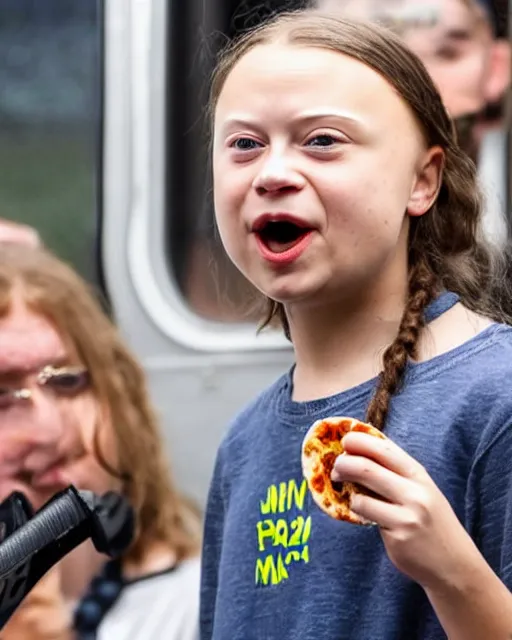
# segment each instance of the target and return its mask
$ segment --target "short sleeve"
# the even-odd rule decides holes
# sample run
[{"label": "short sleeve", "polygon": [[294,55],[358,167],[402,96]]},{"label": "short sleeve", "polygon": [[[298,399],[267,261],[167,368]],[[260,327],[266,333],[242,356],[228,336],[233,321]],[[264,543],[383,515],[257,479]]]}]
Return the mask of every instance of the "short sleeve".
[{"label": "short sleeve", "polygon": [[512,590],[512,425],[509,424],[499,432],[493,440],[476,459],[471,472],[468,487],[466,510],[468,517],[468,529],[485,559],[508,588]]},{"label": "short sleeve", "polygon": [[216,597],[218,584],[218,574],[222,544],[224,524],[225,504],[223,492],[223,472],[222,449],[219,449],[209,490],[205,518],[202,559],[200,607],[200,640],[211,640],[213,633]]}]

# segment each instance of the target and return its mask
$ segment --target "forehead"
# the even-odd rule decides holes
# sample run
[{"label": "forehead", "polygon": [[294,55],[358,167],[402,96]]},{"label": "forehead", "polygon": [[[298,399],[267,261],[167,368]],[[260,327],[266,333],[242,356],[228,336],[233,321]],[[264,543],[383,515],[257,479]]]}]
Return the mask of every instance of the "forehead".
[{"label": "forehead", "polygon": [[[424,56],[428,58],[430,54],[436,51],[436,47],[443,44],[452,45],[465,45],[466,53],[477,51],[483,56],[492,39],[492,33],[489,22],[485,18],[483,10],[472,2],[466,3],[461,0],[428,0],[428,4],[437,9],[439,19],[435,25],[422,28],[411,28],[405,31],[403,35],[405,43],[422,58]],[[413,4],[421,0],[407,0],[407,2]]]},{"label": "forehead", "polygon": [[319,0],[317,5],[320,10],[337,12],[359,18],[367,19],[381,15],[382,11],[387,11],[398,17],[414,20],[436,15],[439,17],[457,11],[465,12],[470,12],[477,8],[476,0]]},{"label": "forehead", "polygon": [[0,318],[0,372],[11,371],[31,371],[52,362],[66,359],[68,353],[63,340],[52,324],[43,316],[31,310],[19,299],[15,299],[8,314]]},{"label": "forehead", "polygon": [[394,116],[412,119],[408,107],[390,83],[374,70],[349,56],[325,49],[292,45],[269,44],[257,46],[246,54],[235,66],[227,78],[218,101],[216,111],[216,124],[220,125],[223,119],[234,114],[242,119],[248,113],[286,120],[296,115],[298,111],[320,108],[342,111],[349,116],[353,115],[360,119],[366,119],[368,123],[387,122]]},{"label": "forehead", "polygon": [[[404,19],[410,22],[411,26],[404,32],[405,38],[409,33],[417,30],[417,21],[428,19],[429,26],[421,28],[430,31],[442,29],[467,29],[477,26],[481,21],[476,18],[486,18],[485,12],[475,0],[319,0],[319,8],[328,11],[332,11],[350,17],[361,19],[374,19],[385,13],[393,15],[397,20]],[[430,18],[435,20],[430,26]]]},{"label": "forehead", "polygon": [[475,3],[473,0],[463,1],[465,0],[405,0],[405,6],[422,6],[431,10],[433,15],[437,16],[438,21],[436,26],[440,28],[468,28],[475,27],[478,23],[477,18],[483,18],[484,12]]}]

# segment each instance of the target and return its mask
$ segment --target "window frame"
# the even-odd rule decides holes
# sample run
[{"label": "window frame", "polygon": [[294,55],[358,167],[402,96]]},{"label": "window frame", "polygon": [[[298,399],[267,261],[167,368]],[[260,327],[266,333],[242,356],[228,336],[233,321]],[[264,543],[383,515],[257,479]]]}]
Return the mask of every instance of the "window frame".
[{"label": "window frame", "polygon": [[[121,0],[125,11],[129,10],[129,51],[125,51],[131,62],[130,84],[121,91],[109,91],[109,99],[114,101],[128,98],[130,106],[130,205],[126,252],[129,274],[139,302],[152,321],[165,336],[186,348],[214,353],[273,350],[288,350],[292,347],[280,330],[270,328],[259,335],[253,323],[227,323],[210,321],[201,317],[188,307],[173,278],[165,252],[166,215],[173,215],[167,210],[165,198],[166,158],[165,149],[167,58],[167,23],[168,0]],[[106,0],[111,6],[107,19],[116,20],[114,10],[121,8],[117,0]],[[112,36],[115,32],[112,26],[109,30]]]}]

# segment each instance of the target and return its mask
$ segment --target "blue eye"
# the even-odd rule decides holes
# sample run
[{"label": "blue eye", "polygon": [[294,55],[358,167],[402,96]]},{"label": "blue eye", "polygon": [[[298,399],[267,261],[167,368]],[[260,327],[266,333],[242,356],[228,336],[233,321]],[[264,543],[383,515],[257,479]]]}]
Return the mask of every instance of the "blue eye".
[{"label": "blue eye", "polygon": [[250,151],[255,149],[262,145],[250,138],[238,138],[233,142],[231,146],[235,149],[239,151]]},{"label": "blue eye", "polygon": [[327,134],[323,134],[313,137],[306,143],[310,146],[323,147],[327,147],[337,143],[339,141],[332,136]]}]

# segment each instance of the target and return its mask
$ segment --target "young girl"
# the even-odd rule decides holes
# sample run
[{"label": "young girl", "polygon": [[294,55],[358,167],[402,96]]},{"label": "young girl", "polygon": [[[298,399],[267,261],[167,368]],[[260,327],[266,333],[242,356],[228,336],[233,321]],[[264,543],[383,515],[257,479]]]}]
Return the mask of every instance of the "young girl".
[{"label": "young girl", "polygon": [[[279,379],[235,419],[219,450],[207,507],[202,578],[201,628],[203,640],[331,639],[384,640],[504,640],[512,637],[512,465],[512,395],[512,331],[507,325],[505,281],[496,274],[500,259],[479,241],[480,207],[474,166],[457,147],[451,122],[435,88],[420,61],[393,35],[376,27],[306,12],[284,15],[244,37],[224,54],[213,81],[215,215],[223,242],[233,262],[269,299],[268,323],[277,319],[293,343],[296,363],[291,372]],[[364,434],[349,434],[342,443],[349,454],[336,460],[332,480],[359,482],[379,496],[354,496],[352,510],[378,526],[364,528],[332,519],[315,506],[301,472],[301,448],[304,435],[315,419],[343,415],[367,420],[388,435],[386,442]]]}]

